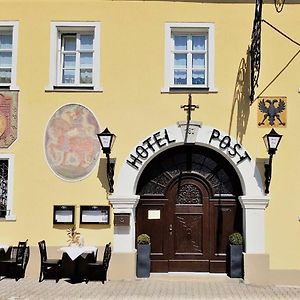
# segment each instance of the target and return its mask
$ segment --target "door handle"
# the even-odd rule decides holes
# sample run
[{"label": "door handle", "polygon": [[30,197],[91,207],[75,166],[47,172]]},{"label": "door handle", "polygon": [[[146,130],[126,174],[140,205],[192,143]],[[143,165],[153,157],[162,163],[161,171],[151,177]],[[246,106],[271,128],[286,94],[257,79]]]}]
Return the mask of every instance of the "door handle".
[{"label": "door handle", "polygon": [[169,227],[169,232],[171,236],[172,234],[172,229],[173,231],[172,224],[170,224]]}]

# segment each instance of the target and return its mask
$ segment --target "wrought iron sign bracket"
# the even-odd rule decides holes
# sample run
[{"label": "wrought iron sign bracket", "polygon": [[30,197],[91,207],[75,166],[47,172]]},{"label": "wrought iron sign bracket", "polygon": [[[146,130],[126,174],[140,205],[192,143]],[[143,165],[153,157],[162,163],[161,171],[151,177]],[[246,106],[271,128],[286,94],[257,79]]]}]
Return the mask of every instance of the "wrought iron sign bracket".
[{"label": "wrought iron sign bracket", "polygon": [[252,104],[254,100],[255,90],[258,84],[258,80],[260,71],[261,57],[261,32],[262,14],[262,10],[263,0],[256,0],[255,15],[251,39],[250,56],[251,65],[250,76],[250,105]]}]

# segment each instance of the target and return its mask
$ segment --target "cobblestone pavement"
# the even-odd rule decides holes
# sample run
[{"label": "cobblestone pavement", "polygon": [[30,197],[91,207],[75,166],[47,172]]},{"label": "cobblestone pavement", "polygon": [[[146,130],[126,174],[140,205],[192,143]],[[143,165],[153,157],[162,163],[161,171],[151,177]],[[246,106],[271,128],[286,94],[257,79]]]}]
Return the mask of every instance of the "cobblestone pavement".
[{"label": "cobblestone pavement", "polygon": [[177,300],[204,299],[273,299],[300,299],[300,287],[295,287],[268,285],[248,285],[237,279],[230,279],[225,276],[214,277],[208,276],[196,276],[192,277],[176,276],[171,277],[167,276],[153,277],[149,279],[141,279],[134,281],[109,281],[104,284],[97,282],[71,284],[65,280],[61,280],[57,283],[53,280],[45,280],[39,284],[37,279],[22,278],[17,282],[12,279],[2,279],[0,282],[0,300],[34,299],[91,299],[112,300],[116,299],[129,300],[145,299],[160,300],[168,299]]}]

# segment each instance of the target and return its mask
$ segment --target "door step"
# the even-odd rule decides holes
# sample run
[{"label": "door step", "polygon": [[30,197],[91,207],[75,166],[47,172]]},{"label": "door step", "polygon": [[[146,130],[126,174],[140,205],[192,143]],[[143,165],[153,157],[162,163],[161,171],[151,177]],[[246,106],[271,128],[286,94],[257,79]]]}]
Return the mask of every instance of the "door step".
[{"label": "door step", "polygon": [[170,272],[168,273],[151,273],[150,275],[150,279],[156,280],[171,281],[192,281],[213,282],[232,282],[234,281],[239,282],[243,279],[237,278],[229,278],[225,273],[221,273],[193,272]]}]

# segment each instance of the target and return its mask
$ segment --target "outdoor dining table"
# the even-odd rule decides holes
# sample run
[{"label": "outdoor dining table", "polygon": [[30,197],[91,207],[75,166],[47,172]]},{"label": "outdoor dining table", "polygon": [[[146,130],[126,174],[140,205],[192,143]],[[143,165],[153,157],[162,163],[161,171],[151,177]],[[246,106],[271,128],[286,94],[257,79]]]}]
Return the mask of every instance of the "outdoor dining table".
[{"label": "outdoor dining table", "polygon": [[87,263],[90,261],[90,257],[95,257],[97,253],[97,247],[93,246],[70,246],[66,247],[61,247],[59,250],[63,252],[62,257],[62,266],[61,277],[66,277],[70,278],[72,282],[81,282],[85,278],[86,268]]}]

